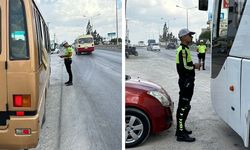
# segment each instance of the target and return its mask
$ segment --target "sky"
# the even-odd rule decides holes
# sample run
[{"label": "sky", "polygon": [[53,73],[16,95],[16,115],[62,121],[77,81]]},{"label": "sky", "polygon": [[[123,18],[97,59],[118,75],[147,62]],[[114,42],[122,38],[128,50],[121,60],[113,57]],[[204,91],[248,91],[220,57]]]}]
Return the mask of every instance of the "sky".
[{"label": "sky", "polygon": [[[92,22],[94,30],[96,30],[102,37],[108,38],[107,33],[116,32],[116,5],[115,0],[35,0],[36,3],[49,27],[51,40],[55,39],[53,38],[55,33],[56,40],[59,44],[64,41],[68,41],[69,43],[73,43],[77,36],[81,35],[86,33],[86,27],[89,19]],[[117,0],[118,2],[118,11],[117,9],[118,17],[118,36],[121,37],[122,35],[122,26],[121,22],[122,14],[122,4],[121,0]]]},{"label": "sky", "polygon": [[[179,30],[183,28],[187,28],[187,21],[186,8],[190,8],[198,6],[198,0],[127,0],[127,11],[126,13],[127,25],[129,32],[129,38],[132,44],[138,44],[138,41],[143,41],[146,45],[148,39],[156,39],[156,41],[159,41],[159,32],[162,36],[163,31],[163,27],[165,23],[169,24],[169,31],[173,33],[177,37]],[[197,7],[192,9],[188,9],[188,26],[189,30],[196,32],[194,39],[199,37],[201,32],[201,28],[206,28],[208,19],[208,11],[199,11]],[[176,7],[178,5],[184,8]]]}]

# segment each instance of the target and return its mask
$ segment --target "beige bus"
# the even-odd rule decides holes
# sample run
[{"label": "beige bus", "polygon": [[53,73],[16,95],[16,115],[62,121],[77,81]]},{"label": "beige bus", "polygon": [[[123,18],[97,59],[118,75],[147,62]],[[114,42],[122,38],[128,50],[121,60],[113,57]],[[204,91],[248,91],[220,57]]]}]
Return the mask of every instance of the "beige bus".
[{"label": "beige bus", "polygon": [[82,52],[90,54],[94,51],[95,47],[94,46],[94,39],[92,35],[88,34],[86,35],[82,35],[78,37],[77,38],[75,41],[75,51],[77,55],[82,53]]},{"label": "beige bus", "polygon": [[0,148],[19,148],[26,149],[36,147],[38,143],[40,129],[45,117],[45,100],[49,85],[50,71],[50,60],[49,56],[50,50],[49,35],[48,28],[45,22],[33,0],[0,0],[0,20],[1,24],[0,39]]}]

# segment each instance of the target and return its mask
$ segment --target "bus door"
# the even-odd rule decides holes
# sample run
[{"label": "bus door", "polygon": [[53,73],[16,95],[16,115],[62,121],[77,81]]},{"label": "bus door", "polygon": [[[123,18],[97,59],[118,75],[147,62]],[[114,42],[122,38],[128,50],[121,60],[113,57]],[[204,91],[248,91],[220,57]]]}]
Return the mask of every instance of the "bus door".
[{"label": "bus door", "polygon": [[7,33],[6,32],[7,23],[6,14],[6,9],[7,1],[3,1],[1,0],[0,3],[0,126],[2,126],[6,125],[7,113],[7,82],[6,84],[7,78],[6,68],[7,66],[7,55],[6,48],[7,50],[6,42],[7,44],[6,37]]}]

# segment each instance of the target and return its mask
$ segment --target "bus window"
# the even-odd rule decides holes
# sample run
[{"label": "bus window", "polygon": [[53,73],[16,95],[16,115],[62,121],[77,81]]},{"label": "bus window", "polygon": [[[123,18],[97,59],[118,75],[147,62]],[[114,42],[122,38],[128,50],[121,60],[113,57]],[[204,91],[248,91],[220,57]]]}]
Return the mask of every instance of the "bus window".
[{"label": "bus window", "polygon": [[36,38],[37,43],[38,53],[38,64],[41,65],[42,63],[42,49],[41,34],[41,30],[40,21],[39,17],[40,18],[38,14],[39,14],[34,8],[34,14],[36,29],[36,36],[37,40]]},{"label": "bus window", "polygon": [[79,44],[89,43],[92,43],[93,42],[93,38],[83,38],[79,39],[78,43],[79,41]]},{"label": "bus window", "polygon": [[216,78],[229,54],[231,48],[238,29],[240,21],[244,8],[246,1],[247,0],[235,0],[229,2],[229,6],[224,3],[226,1],[221,1],[221,2],[218,13],[214,15],[218,15],[217,17],[213,17],[215,18],[214,22],[217,22],[217,25],[215,25],[215,32],[213,32],[213,38],[212,59],[212,78]]},{"label": "bus window", "polygon": [[10,12],[9,19],[9,26],[10,30],[9,34],[10,48],[9,46],[10,59],[13,60],[18,60],[29,59],[29,55],[27,33],[26,19],[25,14],[25,10],[23,0],[10,0],[9,3],[9,14]]},{"label": "bus window", "polygon": [[230,1],[229,7],[229,11],[228,28],[228,36],[230,40],[233,40],[231,41],[229,41],[229,46],[232,46],[232,41],[233,41],[237,32],[244,9],[246,1],[247,0],[233,0],[235,1]]}]

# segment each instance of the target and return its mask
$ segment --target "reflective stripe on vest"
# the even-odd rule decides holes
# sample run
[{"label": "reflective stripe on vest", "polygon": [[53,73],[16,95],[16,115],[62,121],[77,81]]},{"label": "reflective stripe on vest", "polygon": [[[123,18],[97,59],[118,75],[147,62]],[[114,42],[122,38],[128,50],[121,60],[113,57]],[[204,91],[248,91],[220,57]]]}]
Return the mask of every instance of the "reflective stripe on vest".
[{"label": "reflective stripe on vest", "polygon": [[205,53],[206,51],[206,46],[204,45],[199,45],[198,48],[198,52],[201,53]]},{"label": "reflective stripe on vest", "polygon": [[[179,53],[182,52],[183,64],[185,69],[189,70],[193,70],[194,69],[193,66],[188,66],[187,64],[193,61],[192,60],[192,59],[190,51],[188,48],[182,49],[182,46],[181,46],[177,49],[176,58],[176,63],[178,64],[180,63],[179,58]],[[186,55],[187,52],[187,57]]]}]

